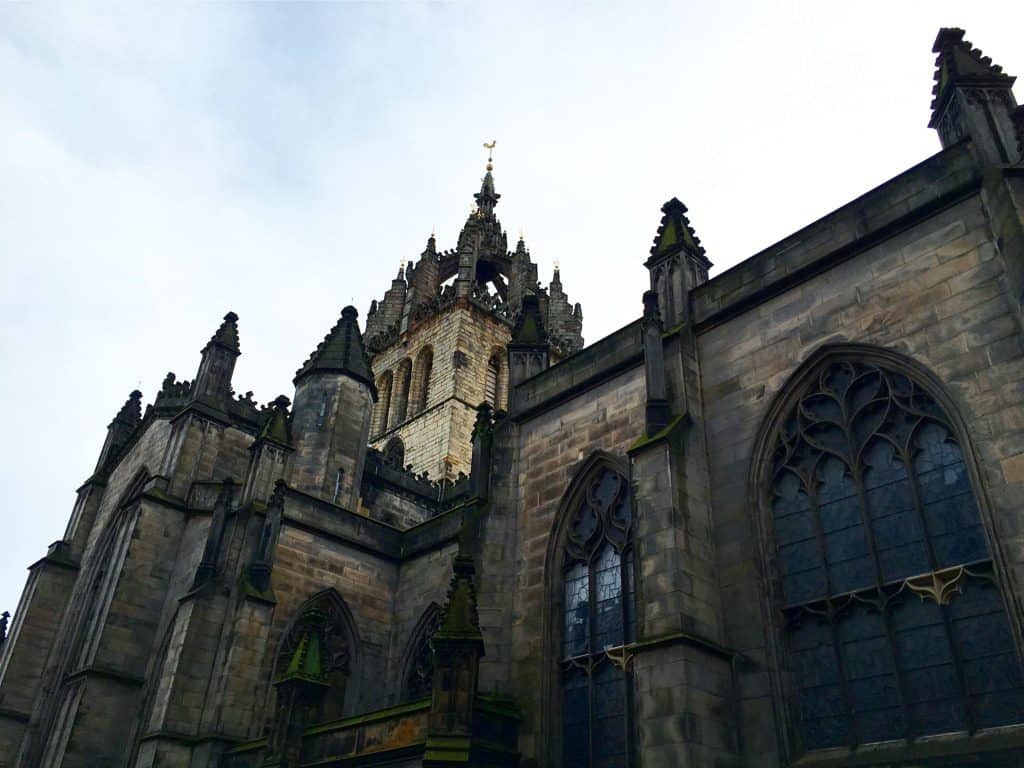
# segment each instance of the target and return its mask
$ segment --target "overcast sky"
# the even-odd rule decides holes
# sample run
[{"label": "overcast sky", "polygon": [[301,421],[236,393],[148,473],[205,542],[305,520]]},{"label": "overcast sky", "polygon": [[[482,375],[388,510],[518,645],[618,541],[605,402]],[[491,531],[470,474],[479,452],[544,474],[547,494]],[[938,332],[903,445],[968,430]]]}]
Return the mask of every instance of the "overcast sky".
[{"label": "overcast sky", "polygon": [[77,488],[93,469],[108,423],[134,387],[151,403],[167,370],[193,379],[201,348],[229,309],[239,313],[242,351],[233,384],[262,402],[293,393],[292,375],[349,302],[365,310],[388,286],[402,260],[416,259],[433,227],[441,248],[453,247],[483,172],[485,140],[496,139],[495,178],[502,199],[497,212],[512,240],[522,229],[545,284],[557,259],[570,300],[583,303],[585,338],[592,342],[638,316],[648,277],[643,267],[665,199],[679,196],[718,273],[938,151],[938,137],[927,128],[934,56],[930,49],[939,26],[963,26],[969,39],[1010,73],[1024,75],[1024,2],[819,2],[806,3],[538,4],[81,5],[3,4],[0,11],[0,392],[4,409],[0,493],[0,610],[14,610],[29,566],[63,533]]}]

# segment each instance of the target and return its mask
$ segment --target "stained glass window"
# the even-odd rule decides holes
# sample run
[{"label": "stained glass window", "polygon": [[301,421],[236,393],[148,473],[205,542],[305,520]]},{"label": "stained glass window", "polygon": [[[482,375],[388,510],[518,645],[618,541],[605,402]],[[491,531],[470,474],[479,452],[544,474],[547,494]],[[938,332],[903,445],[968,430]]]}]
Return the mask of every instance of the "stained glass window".
[{"label": "stained glass window", "polygon": [[563,560],[563,615],[561,644],[563,768],[619,768],[630,765],[630,723],[627,679],[621,648],[635,639],[633,556],[631,546],[631,503],[627,480],[611,469],[601,469],[586,483],[570,523]]},{"label": "stained glass window", "polygon": [[803,391],[780,428],[774,447],[770,483],[775,545],[789,653],[789,670],[797,695],[795,716],[803,749],[835,747],[1024,722],[1024,680],[963,454],[945,412],[923,388],[901,373],[861,362],[839,361],[826,365]]}]

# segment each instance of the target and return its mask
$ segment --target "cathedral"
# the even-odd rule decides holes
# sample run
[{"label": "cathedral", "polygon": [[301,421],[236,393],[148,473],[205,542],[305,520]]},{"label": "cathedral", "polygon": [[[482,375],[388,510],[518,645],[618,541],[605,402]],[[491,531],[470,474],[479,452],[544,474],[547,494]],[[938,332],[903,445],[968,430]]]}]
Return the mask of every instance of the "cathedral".
[{"label": "cathedral", "polygon": [[79,487],[66,531],[32,566],[17,610],[0,620],[0,766],[177,767],[602,768],[1024,765],[1024,107],[1016,107],[1011,78],[954,28],[938,32],[931,118],[941,149],[922,162],[717,276],[681,201],[665,202],[650,250],[621,269],[648,270],[651,290],[634,297],[636,320],[584,346],[582,306],[570,299],[557,269],[545,287],[522,237],[511,247],[497,214],[499,198],[490,160],[472,211],[452,248],[439,249],[433,235],[364,316],[350,305],[294,374],[294,392],[262,404],[233,390],[232,373],[241,350],[239,317],[229,311],[206,343],[190,381],[169,373],[150,404],[135,390],[111,421],[93,473]]}]

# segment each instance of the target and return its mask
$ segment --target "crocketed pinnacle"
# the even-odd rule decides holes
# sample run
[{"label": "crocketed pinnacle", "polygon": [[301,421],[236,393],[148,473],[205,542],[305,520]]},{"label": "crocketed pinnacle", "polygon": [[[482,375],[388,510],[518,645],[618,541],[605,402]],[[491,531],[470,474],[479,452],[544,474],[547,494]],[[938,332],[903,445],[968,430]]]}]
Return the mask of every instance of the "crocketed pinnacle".
[{"label": "crocketed pinnacle", "polygon": [[495,190],[494,179],[491,170],[487,169],[483,178],[480,191],[474,195],[479,210],[488,213],[492,213],[501,196]]},{"label": "crocketed pinnacle", "polygon": [[240,354],[239,338],[237,322],[239,317],[233,312],[229,311],[224,317],[222,323],[212,337],[207,345],[207,348],[213,345],[217,345]]},{"label": "crocketed pinnacle", "polygon": [[367,384],[375,396],[375,390],[371,367],[363,345],[361,334],[357,323],[358,313],[354,307],[346,306],[342,311],[340,319],[296,374],[295,383],[305,376],[317,372],[330,372],[343,374]]},{"label": "crocketed pinnacle", "polygon": [[511,343],[517,345],[542,345],[547,343],[548,339],[540,309],[539,300],[536,294],[528,293],[523,297],[520,311],[513,327]]},{"label": "crocketed pinnacle", "polygon": [[436,643],[467,641],[480,645],[482,650],[483,641],[479,624],[476,593],[474,584],[475,566],[472,556],[458,553],[453,562],[453,573],[440,624],[432,639]]},{"label": "crocketed pinnacle", "polygon": [[284,672],[275,682],[279,684],[291,681],[299,681],[321,685],[325,683],[326,673],[324,669],[322,656],[321,641],[319,633],[312,629],[306,629],[301,635],[294,649]]},{"label": "crocketed pinnacle", "polygon": [[674,197],[662,206],[661,210],[663,214],[653,245],[650,251],[652,257],[661,256],[679,250],[685,250],[694,255],[703,256],[705,252],[686,215],[687,208],[679,199]]},{"label": "crocketed pinnacle", "polygon": [[965,30],[957,28],[941,28],[931,49],[937,54],[934,78],[931,127],[936,127],[947,102],[956,86],[991,87],[1011,87],[1016,78],[1004,73],[1001,68],[964,38]]},{"label": "crocketed pinnacle", "polygon": [[289,416],[288,409],[291,401],[284,395],[279,395],[273,402],[271,406],[272,410],[258,436],[257,440],[268,440],[286,446],[290,444]]},{"label": "crocketed pinnacle", "polygon": [[528,258],[528,251],[525,242],[524,237],[521,232],[516,246],[515,254],[522,259],[523,258]]},{"label": "crocketed pinnacle", "polygon": [[138,390],[133,390],[130,395],[114,418],[110,426],[114,426],[115,424],[127,426],[133,428],[141,422],[141,403],[142,393]]}]

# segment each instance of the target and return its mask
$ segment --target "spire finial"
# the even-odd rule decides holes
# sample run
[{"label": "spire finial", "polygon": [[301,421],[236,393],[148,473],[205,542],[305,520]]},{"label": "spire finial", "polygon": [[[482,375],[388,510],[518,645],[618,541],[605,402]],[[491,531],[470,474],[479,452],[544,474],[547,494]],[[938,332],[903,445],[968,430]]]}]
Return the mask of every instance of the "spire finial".
[{"label": "spire finial", "polygon": [[493,151],[496,145],[496,140],[492,139],[492,142],[484,142],[483,147],[488,149],[488,158],[486,168],[487,171],[493,171]]}]

